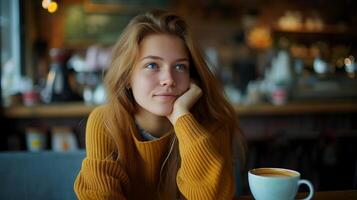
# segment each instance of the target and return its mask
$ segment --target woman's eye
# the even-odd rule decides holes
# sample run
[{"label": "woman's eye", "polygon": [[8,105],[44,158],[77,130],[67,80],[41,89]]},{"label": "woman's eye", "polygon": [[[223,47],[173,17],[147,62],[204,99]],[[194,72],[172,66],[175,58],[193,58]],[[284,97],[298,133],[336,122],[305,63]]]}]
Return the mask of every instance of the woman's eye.
[{"label": "woman's eye", "polygon": [[176,64],[175,67],[176,70],[181,71],[185,71],[187,68],[188,67],[184,64]]},{"label": "woman's eye", "polygon": [[150,69],[154,69],[155,71],[158,67],[159,66],[155,63],[151,63],[145,66],[147,67],[144,68]]}]

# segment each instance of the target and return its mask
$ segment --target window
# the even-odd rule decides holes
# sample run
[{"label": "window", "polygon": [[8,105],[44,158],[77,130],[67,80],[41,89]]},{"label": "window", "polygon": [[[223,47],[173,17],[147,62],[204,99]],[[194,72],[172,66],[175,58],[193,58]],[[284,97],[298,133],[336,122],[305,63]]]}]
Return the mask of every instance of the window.
[{"label": "window", "polygon": [[20,32],[20,0],[0,0],[0,29],[1,47],[0,51],[1,75],[1,90],[2,104],[6,106],[10,104],[10,96],[19,92],[19,84],[15,84],[20,80],[21,74],[21,63],[21,59],[20,51],[21,53]]}]

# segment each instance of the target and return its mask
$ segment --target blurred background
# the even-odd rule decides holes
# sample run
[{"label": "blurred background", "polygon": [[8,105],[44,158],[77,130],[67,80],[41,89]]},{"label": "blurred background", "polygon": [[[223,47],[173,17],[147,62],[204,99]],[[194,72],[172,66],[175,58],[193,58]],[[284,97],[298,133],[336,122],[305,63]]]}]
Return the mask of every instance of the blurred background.
[{"label": "blurred background", "polygon": [[95,106],[105,103],[106,94],[101,81],[108,65],[111,49],[123,29],[132,17],[153,8],[169,9],[183,15],[190,25],[211,69],[224,85],[227,97],[235,107],[241,128],[248,142],[248,163],[243,169],[240,194],[249,194],[244,170],[256,167],[286,167],[300,171],[303,177],[311,180],[317,190],[357,189],[357,63],[357,1],[351,0],[213,0],[186,1],[182,0],[0,0],[1,66],[0,153],[19,152],[83,152],[86,117]]}]

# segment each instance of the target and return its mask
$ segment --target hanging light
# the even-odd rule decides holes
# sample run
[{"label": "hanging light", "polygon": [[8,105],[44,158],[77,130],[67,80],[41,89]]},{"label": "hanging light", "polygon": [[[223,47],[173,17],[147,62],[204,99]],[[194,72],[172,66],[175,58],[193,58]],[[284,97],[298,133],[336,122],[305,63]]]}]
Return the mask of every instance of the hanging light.
[{"label": "hanging light", "polygon": [[49,6],[51,2],[51,0],[42,0],[42,7],[45,9],[47,9]]},{"label": "hanging light", "polygon": [[52,1],[48,7],[48,9],[47,7],[48,12],[52,13],[56,12],[58,8],[58,4],[56,2]]},{"label": "hanging light", "polygon": [[50,0],[42,0],[42,7],[48,11],[49,13],[53,13],[57,11],[58,7],[58,6],[57,2]]}]

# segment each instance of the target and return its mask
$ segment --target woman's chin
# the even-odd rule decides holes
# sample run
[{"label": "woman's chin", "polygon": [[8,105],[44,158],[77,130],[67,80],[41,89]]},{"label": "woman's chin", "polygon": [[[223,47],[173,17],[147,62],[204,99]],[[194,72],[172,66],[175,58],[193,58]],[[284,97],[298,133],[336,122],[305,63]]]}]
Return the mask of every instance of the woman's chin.
[{"label": "woman's chin", "polygon": [[168,109],[159,109],[152,111],[152,113],[158,116],[164,117],[170,115],[172,111],[172,108]]}]

